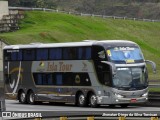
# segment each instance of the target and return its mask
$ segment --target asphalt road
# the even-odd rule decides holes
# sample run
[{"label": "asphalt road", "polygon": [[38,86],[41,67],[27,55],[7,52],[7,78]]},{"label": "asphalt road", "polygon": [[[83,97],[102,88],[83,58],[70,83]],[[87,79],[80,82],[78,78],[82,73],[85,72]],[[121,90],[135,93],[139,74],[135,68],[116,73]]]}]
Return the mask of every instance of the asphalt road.
[{"label": "asphalt road", "polygon": [[142,106],[144,107],[140,106],[129,106],[126,108],[122,108],[118,106],[117,106],[114,108],[110,108],[110,107],[106,105],[107,106],[101,106],[98,108],[82,107],[78,107],[71,104],[59,105],[52,105],[48,103],[44,103],[36,105],[25,104],[21,104],[17,101],[13,100],[6,100],[6,111],[160,111],[160,107],[148,107]]},{"label": "asphalt road", "polygon": [[[39,115],[41,118],[41,116],[44,118],[50,118],[64,116],[76,117],[77,116],[81,117],[84,116],[88,116],[107,117],[114,117],[111,115],[115,115],[117,119],[118,116],[126,116],[131,117],[133,114],[133,117],[141,117],[141,115],[144,117],[150,117],[154,115],[157,116],[157,115],[160,116],[160,107],[155,106],[157,107],[138,106],[129,106],[126,108],[122,108],[118,106],[114,107],[116,108],[111,108],[108,106],[101,106],[98,108],[82,107],[78,107],[71,104],[60,105],[54,104],[52,105],[48,103],[44,103],[36,105],[25,104],[21,104],[17,101],[13,100],[6,100],[6,112],[9,112],[11,116],[9,119],[26,118],[27,116],[27,118],[31,117],[33,118],[35,117],[29,115]],[[8,120],[8,117],[1,117],[5,120]],[[36,114],[33,114],[34,113]]]}]

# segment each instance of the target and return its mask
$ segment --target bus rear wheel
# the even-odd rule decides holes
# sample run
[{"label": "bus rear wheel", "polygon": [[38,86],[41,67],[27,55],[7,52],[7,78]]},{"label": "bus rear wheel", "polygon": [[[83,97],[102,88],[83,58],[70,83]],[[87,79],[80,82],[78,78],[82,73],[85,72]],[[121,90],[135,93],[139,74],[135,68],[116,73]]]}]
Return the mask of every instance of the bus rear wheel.
[{"label": "bus rear wheel", "polygon": [[25,104],[26,102],[26,95],[24,91],[21,91],[19,94],[19,98],[18,98],[20,103]]},{"label": "bus rear wheel", "polygon": [[27,102],[30,104],[35,104],[35,95],[33,91],[30,91],[27,96]]},{"label": "bus rear wheel", "polygon": [[95,94],[91,94],[89,97],[89,102],[90,106],[94,108],[97,107],[98,107],[97,100],[97,98]]},{"label": "bus rear wheel", "polygon": [[85,107],[86,105],[86,98],[83,93],[80,93],[78,96],[77,102],[78,100],[78,106],[81,107]]}]

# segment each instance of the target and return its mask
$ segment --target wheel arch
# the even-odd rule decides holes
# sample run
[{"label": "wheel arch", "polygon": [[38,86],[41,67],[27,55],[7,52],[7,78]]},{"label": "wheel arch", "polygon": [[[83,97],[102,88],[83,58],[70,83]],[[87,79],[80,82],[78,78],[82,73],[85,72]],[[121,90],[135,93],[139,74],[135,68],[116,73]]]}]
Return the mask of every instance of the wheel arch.
[{"label": "wheel arch", "polygon": [[87,100],[91,94],[95,94],[96,95],[94,91],[91,90],[87,92]]},{"label": "wheel arch", "polygon": [[35,92],[31,89],[28,89],[27,92],[27,96],[29,92]]}]

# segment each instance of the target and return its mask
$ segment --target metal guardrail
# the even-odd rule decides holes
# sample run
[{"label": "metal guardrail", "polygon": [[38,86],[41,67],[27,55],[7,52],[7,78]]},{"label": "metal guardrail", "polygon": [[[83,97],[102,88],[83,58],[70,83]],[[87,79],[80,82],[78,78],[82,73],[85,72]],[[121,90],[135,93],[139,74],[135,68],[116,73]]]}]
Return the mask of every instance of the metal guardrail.
[{"label": "metal guardrail", "polygon": [[160,92],[150,92],[149,95],[149,100],[156,100],[160,101]]},{"label": "metal guardrail", "polygon": [[121,19],[126,20],[142,21],[149,22],[160,22],[160,20],[145,19],[143,18],[144,19],[136,18],[130,18],[126,17],[114,16],[100,15],[92,14],[88,14],[84,13],[86,14],[82,13],[74,12],[61,11],[52,9],[42,8],[36,8],[22,7],[9,7],[9,10],[18,10],[31,11],[35,11],[33,10],[38,11],[42,11],[55,12],[64,13],[77,15],[84,16],[98,17],[105,18]]}]

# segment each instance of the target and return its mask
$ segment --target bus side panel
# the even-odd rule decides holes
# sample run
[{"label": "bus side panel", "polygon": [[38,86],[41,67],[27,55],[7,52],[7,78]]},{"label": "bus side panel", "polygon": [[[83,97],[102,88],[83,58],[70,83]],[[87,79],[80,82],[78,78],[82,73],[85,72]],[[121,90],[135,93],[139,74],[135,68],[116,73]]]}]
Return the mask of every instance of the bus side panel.
[{"label": "bus side panel", "polygon": [[21,63],[19,62],[5,62],[4,65],[4,73],[5,87],[5,91],[7,99],[8,97],[12,99],[15,99],[16,97],[17,91],[19,87],[20,82],[21,84],[22,78],[22,73],[23,69],[21,67]]}]

